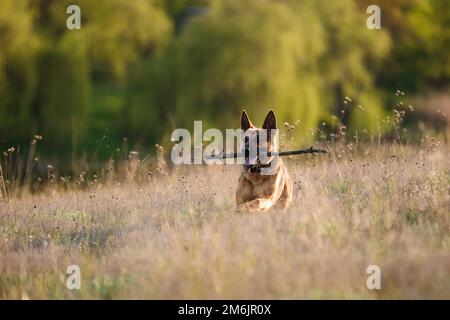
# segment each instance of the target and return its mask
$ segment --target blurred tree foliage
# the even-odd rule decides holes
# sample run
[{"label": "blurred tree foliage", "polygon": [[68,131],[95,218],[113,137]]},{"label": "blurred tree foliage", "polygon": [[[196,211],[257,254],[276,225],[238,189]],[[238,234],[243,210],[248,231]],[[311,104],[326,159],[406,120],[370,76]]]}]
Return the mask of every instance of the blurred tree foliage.
[{"label": "blurred tree foliage", "polygon": [[[431,88],[440,89],[447,89],[450,78],[450,65],[449,61],[450,43],[450,1],[446,0],[380,0],[376,2],[382,9],[382,27],[388,31],[394,45],[391,50],[389,58],[385,60],[383,71],[378,74],[379,85],[385,88],[397,88],[411,92],[424,91]],[[370,0],[357,0],[362,10],[374,2]]]},{"label": "blurred tree foliage", "polygon": [[10,140],[16,142],[29,138],[29,130],[32,123],[32,113],[31,107],[37,83],[37,73],[35,69],[36,61],[36,53],[40,43],[40,39],[33,27],[33,21],[35,17],[35,12],[29,8],[28,1],[23,0],[13,1],[8,1],[2,0],[0,3],[0,142]]},{"label": "blurred tree foliage", "polygon": [[[236,126],[240,110],[245,107],[260,121],[269,108],[275,108],[280,119],[292,122],[300,119],[300,128],[297,132],[299,142],[322,120],[331,121],[330,115],[334,108],[340,108],[346,95],[365,100],[367,107],[373,110],[371,121],[381,120],[382,106],[374,94],[372,73],[377,70],[380,59],[387,53],[389,38],[382,32],[372,32],[365,27],[365,15],[360,12],[353,1],[287,1],[252,0],[246,1],[213,1],[207,13],[195,17],[172,42],[166,54],[160,59],[144,64],[132,90],[129,108],[132,126],[142,132],[162,125],[160,119],[167,119],[165,131],[181,126],[191,127],[194,119],[202,118],[207,126],[224,127]],[[145,79],[149,79],[148,86],[140,87]],[[153,114],[155,122],[147,121]],[[369,94],[373,99],[364,99]]]},{"label": "blurred tree foliage", "polygon": [[[129,1],[125,0],[78,1],[82,14],[82,30],[66,30],[66,8],[73,1],[59,0],[40,0],[28,1],[0,0],[0,118],[0,138],[9,144],[26,142],[34,132],[43,134],[46,140],[46,147],[58,150],[69,151],[68,144],[75,148],[75,142],[99,138],[89,136],[91,110],[97,106],[91,104],[92,89],[98,83],[112,83],[114,91],[124,85],[130,65],[141,59],[156,55],[165,46],[171,32],[172,24],[162,8],[155,5],[154,1],[144,0]],[[118,123],[109,123],[108,126],[117,127]]]},{"label": "blurred tree foliage", "polygon": [[[84,0],[0,0],[0,145],[4,147],[27,142],[34,133],[43,133],[46,147],[56,152],[76,155],[77,150],[98,151],[98,141],[106,130],[109,134],[110,144],[118,146],[123,135],[144,146],[166,140],[174,127],[192,127],[193,119],[202,119],[205,127],[237,127],[240,109],[246,108],[258,125],[268,108],[275,108],[280,121],[301,121],[296,139],[300,143],[312,138],[308,131],[324,121],[332,128],[343,123],[353,130],[364,130],[381,134],[390,128],[382,125],[389,103],[389,95],[399,89],[415,92],[447,88],[450,72],[448,61],[450,2],[445,0],[378,0],[382,13],[382,30],[368,30],[366,26],[368,0],[327,1],[323,0],[100,0],[96,1]],[[82,30],[66,30],[66,8],[71,3],[81,7]]]}]

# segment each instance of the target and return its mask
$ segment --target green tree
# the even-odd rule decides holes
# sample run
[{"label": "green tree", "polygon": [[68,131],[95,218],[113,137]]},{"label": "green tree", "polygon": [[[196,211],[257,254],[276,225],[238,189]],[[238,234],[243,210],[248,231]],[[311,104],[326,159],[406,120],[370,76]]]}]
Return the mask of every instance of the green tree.
[{"label": "green tree", "polygon": [[[349,125],[351,131],[366,129],[370,132],[380,132],[381,124],[385,114],[381,93],[377,89],[373,77],[380,68],[389,50],[390,44],[388,35],[383,30],[369,30],[366,26],[366,7],[363,11],[350,0],[332,2],[328,1],[311,1],[313,6],[325,29],[325,36],[326,50],[322,56],[320,66],[322,77],[326,90],[331,96],[332,114],[338,115],[339,122]],[[346,97],[351,98],[352,102],[346,101]]]},{"label": "green tree", "polygon": [[[392,91],[399,89],[411,92],[426,91],[430,89],[445,90],[448,85],[450,78],[449,54],[450,48],[450,2],[446,0],[381,0],[376,2],[381,7],[382,17],[382,28],[387,30],[394,44],[383,69],[377,75],[379,84],[385,88]],[[357,0],[359,6],[363,9],[373,2],[369,0]]]},{"label": "green tree", "polygon": [[[206,126],[223,127],[237,126],[240,110],[245,107],[260,121],[269,108],[275,108],[279,118],[289,122],[300,120],[300,128],[297,132],[298,141],[307,140],[310,129],[315,127],[321,119],[329,119],[330,112],[334,111],[347,95],[363,100],[374,110],[365,122],[374,121],[374,115],[382,116],[382,104],[375,99],[367,99],[364,95],[373,97],[374,85],[371,74],[387,51],[388,39],[384,32],[373,33],[366,28],[365,12],[359,11],[351,0],[331,3],[327,1],[288,1],[253,0],[249,1],[213,1],[206,13],[193,18],[173,41],[168,51],[163,59],[143,67],[142,76],[152,83],[149,93],[136,89],[129,105],[132,123],[140,122],[139,115],[146,113],[146,119],[154,117],[153,123],[168,124],[168,129],[183,126],[190,127],[194,119],[203,119]],[[139,129],[145,125],[142,121]]]},{"label": "green tree", "polygon": [[33,29],[33,23],[34,13],[29,7],[26,0],[2,0],[0,3],[0,120],[0,142],[17,143],[22,139],[29,139],[31,133],[30,130],[32,119],[32,113],[31,106],[36,89],[37,80],[36,57],[36,53],[39,47],[40,41],[38,36]]},{"label": "green tree", "polygon": [[[171,34],[172,24],[162,7],[153,0],[144,0],[130,1],[122,0],[78,1],[81,11],[81,30],[67,30],[66,25],[67,14],[66,7],[73,2],[64,0],[25,0],[13,1],[5,0],[0,2],[0,99],[0,114],[2,121],[0,128],[0,137],[10,143],[28,141],[31,133],[43,133],[46,140],[46,146],[62,151],[68,150],[71,141],[76,141],[88,136],[90,109],[96,109],[95,105],[90,108],[92,87],[99,83],[113,82],[116,87],[125,83],[132,66],[141,59],[155,56],[162,51]],[[118,124],[109,122],[110,127]]]}]

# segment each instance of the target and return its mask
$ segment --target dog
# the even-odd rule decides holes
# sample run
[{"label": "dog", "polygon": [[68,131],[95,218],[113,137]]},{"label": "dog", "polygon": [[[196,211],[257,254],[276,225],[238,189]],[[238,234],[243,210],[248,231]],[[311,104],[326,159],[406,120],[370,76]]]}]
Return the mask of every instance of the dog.
[{"label": "dog", "polygon": [[[245,110],[243,110],[241,116],[241,128],[244,134],[245,139],[242,139],[241,150],[245,152],[245,158],[240,175],[236,192],[236,211],[241,212],[259,212],[268,210],[273,207],[279,209],[284,209],[288,208],[292,200],[293,184],[291,179],[281,157],[267,156],[268,153],[277,151],[275,142],[276,118],[273,110],[269,111],[261,128],[256,128],[251,122]],[[254,155],[249,152],[252,144],[257,147],[258,152]],[[265,151],[265,157],[260,154],[259,149]]]}]

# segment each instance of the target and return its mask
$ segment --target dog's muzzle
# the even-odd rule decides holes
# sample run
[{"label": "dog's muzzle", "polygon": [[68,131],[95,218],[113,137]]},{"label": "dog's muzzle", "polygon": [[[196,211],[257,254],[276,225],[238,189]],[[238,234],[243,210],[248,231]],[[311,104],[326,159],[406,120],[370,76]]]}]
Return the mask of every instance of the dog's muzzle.
[{"label": "dog's muzzle", "polygon": [[260,172],[262,168],[267,168],[271,166],[271,162],[270,162],[266,164],[260,164],[248,165],[244,165],[244,169],[245,168],[247,172],[255,173],[259,173]]}]

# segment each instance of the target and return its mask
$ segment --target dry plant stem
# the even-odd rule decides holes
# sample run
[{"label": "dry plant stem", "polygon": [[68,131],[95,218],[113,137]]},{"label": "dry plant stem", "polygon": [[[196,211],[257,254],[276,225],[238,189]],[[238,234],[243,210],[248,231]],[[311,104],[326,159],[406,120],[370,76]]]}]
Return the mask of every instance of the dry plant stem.
[{"label": "dry plant stem", "polygon": [[31,179],[31,175],[33,167],[33,162],[34,156],[36,149],[36,143],[37,142],[33,143],[34,142],[30,143],[30,147],[27,158],[25,175],[24,184],[28,186],[30,183]]},{"label": "dry plant stem", "polygon": [[2,184],[4,194],[5,198],[5,200],[8,200],[8,195],[4,179],[3,172],[1,164],[0,165],[0,176]]}]

